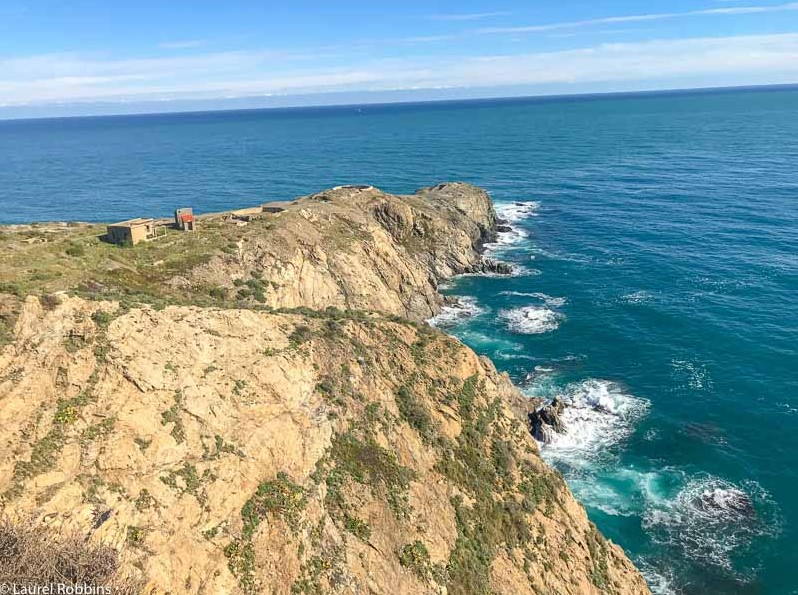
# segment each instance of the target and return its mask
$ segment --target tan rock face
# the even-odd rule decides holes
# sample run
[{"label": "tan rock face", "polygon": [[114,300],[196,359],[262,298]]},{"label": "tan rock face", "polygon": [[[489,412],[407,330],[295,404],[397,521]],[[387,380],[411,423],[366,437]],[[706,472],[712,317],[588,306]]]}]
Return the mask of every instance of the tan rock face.
[{"label": "tan rock face", "polygon": [[438,313],[442,300],[437,291],[437,281],[457,274],[481,269],[483,260],[478,251],[481,242],[489,237],[495,226],[495,215],[489,196],[483,190],[466,184],[451,183],[421,190],[414,196],[394,196],[375,189],[361,190],[342,188],[299,199],[287,205],[285,211],[257,223],[267,229],[243,243],[235,255],[221,254],[193,270],[190,277],[180,279],[195,285],[234,288],[233,280],[246,281],[254,275],[269,281],[264,290],[264,303],[275,308],[307,307],[319,310],[330,306],[388,312],[420,321]]},{"label": "tan rock face", "polygon": [[[199,593],[649,593],[642,578],[619,548],[601,538],[559,476],[543,463],[524,423],[529,403],[492,364],[452,338],[394,315],[419,319],[436,311],[441,299],[435,290],[436,280],[479,264],[478,241],[493,227],[493,211],[485,194],[457,184],[429,190],[405,201],[369,189],[352,198],[347,188],[300,200],[282,214],[269,232],[270,242],[249,239],[237,256],[220,257],[194,269],[201,283],[222,284],[256,272],[272,282],[266,296],[272,305],[315,308],[275,312],[244,308],[169,306],[159,310],[63,296],[59,300],[13,299],[11,334],[0,353],[0,500],[4,514],[45,524],[55,530],[76,529],[122,549],[125,564],[146,582],[148,593]],[[373,311],[317,310],[332,305]],[[448,245],[427,243],[445,236],[452,239]]]},{"label": "tan rock face", "polygon": [[[25,304],[17,331],[23,340],[5,349],[0,360],[0,414],[5,426],[0,451],[0,477],[6,513],[33,515],[39,522],[80,528],[126,548],[155,591],[216,592],[250,590],[285,593],[291,590],[394,593],[478,592],[483,587],[500,592],[645,593],[643,582],[623,554],[595,532],[559,477],[541,463],[534,442],[504,397],[515,392],[509,381],[455,340],[428,329],[375,316],[307,316],[182,307],[113,311],[114,305],[69,298],[52,311],[43,311],[34,298]],[[108,327],[96,323],[98,311],[111,312]],[[75,332],[86,338],[75,348],[69,339]]]}]

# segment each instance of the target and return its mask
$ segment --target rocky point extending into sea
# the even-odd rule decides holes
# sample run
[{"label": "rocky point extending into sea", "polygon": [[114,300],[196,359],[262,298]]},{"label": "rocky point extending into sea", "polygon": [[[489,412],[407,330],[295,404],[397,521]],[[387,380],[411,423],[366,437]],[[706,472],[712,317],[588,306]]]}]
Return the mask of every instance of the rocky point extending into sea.
[{"label": "rocky point extending into sea", "polygon": [[[0,229],[3,259],[0,271],[0,500],[6,521],[1,535],[21,536],[35,529],[38,542],[63,555],[66,534],[106,555],[108,577],[132,592],[416,593],[648,593],[645,582],[620,548],[601,537],[560,476],[542,461],[528,423],[556,427],[557,411],[539,410],[493,364],[455,339],[423,323],[446,305],[439,283],[461,273],[510,273],[506,265],[485,259],[481,251],[500,226],[487,192],[464,183],[447,183],[399,197],[371,188],[343,187],[308,196],[237,219],[221,214],[200,218],[196,233],[171,232],[155,241],[128,248],[101,243],[101,227],[92,225],[34,226]],[[0,579],[20,564],[17,555],[0,549]]]}]

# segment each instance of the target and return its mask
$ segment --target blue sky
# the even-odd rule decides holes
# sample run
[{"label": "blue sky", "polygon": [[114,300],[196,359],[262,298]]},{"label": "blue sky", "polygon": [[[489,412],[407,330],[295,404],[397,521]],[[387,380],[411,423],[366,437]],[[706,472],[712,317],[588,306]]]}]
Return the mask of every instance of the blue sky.
[{"label": "blue sky", "polygon": [[296,0],[292,2],[148,0],[1,0],[0,5],[0,117],[213,108],[538,94],[597,92],[798,82],[798,2],[763,0],[671,0],[667,2],[531,0],[432,2],[408,0],[401,2]]}]

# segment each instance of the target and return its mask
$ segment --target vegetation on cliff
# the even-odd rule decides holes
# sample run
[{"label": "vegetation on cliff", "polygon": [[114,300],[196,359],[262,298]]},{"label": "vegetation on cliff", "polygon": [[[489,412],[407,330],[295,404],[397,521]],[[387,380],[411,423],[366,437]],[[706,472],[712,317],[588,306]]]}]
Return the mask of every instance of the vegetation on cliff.
[{"label": "vegetation on cliff", "polygon": [[[647,593],[643,580],[622,552],[595,531],[559,476],[542,462],[524,421],[527,403],[504,375],[461,343],[419,322],[440,307],[437,278],[482,266],[478,248],[495,223],[488,197],[477,189],[455,184],[402,200],[376,191],[352,198],[334,192],[304,199],[285,210],[271,232],[285,243],[267,248],[257,222],[245,227],[253,240],[236,254],[213,254],[189,271],[176,269],[148,287],[118,279],[139,279],[140,270],[119,273],[114,285],[103,257],[97,273],[77,267],[59,278],[33,274],[18,261],[3,280],[20,289],[4,297],[7,343],[0,351],[0,416],[5,426],[0,447],[0,500],[4,515],[30,521],[53,536],[69,530],[88,535],[90,544],[122,552],[126,571],[149,592],[404,593]],[[353,236],[333,235],[338,252],[311,240],[319,233],[351,228],[345,218],[362,217]],[[433,245],[443,234],[456,239],[444,249]],[[103,287],[89,296],[81,288],[93,282]],[[199,288],[223,287],[216,295]]]}]

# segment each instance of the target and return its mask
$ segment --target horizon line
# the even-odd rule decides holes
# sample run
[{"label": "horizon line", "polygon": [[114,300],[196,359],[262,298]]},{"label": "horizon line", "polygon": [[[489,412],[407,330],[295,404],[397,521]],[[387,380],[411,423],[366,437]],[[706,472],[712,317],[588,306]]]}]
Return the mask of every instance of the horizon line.
[{"label": "horizon line", "polygon": [[[700,93],[718,93],[740,91],[758,91],[798,89],[798,82],[784,83],[695,87],[676,87],[660,89],[650,89],[586,92],[512,95],[488,95],[476,97],[385,101],[296,105],[292,106],[263,106],[259,107],[191,109],[172,111],[147,111],[124,113],[92,114],[48,116],[0,117],[0,124],[8,122],[116,118],[137,117],[182,116],[223,113],[272,112],[311,110],[330,110],[366,107],[419,106],[441,104],[464,104],[491,101],[520,101],[571,99],[597,99],[630,96],[641,96]],[[239,97],[234,100],[250,100],[265,99],[271,96],[254,95]],[[110,105],[102,102],[92,102],[83,105]],[[308,97],[305,95],[297,94],[292,97]],[[335,93],[323,94],[317,95],[334,95]],[[140,103],[149,103],[145,99]],[[392,92],[403,92],[398,89]],[[286,99],[293,95],[285,95]],[[151,101],[155,104],[163,102]],[[68,105],[81,105],[77,103]]]}]

